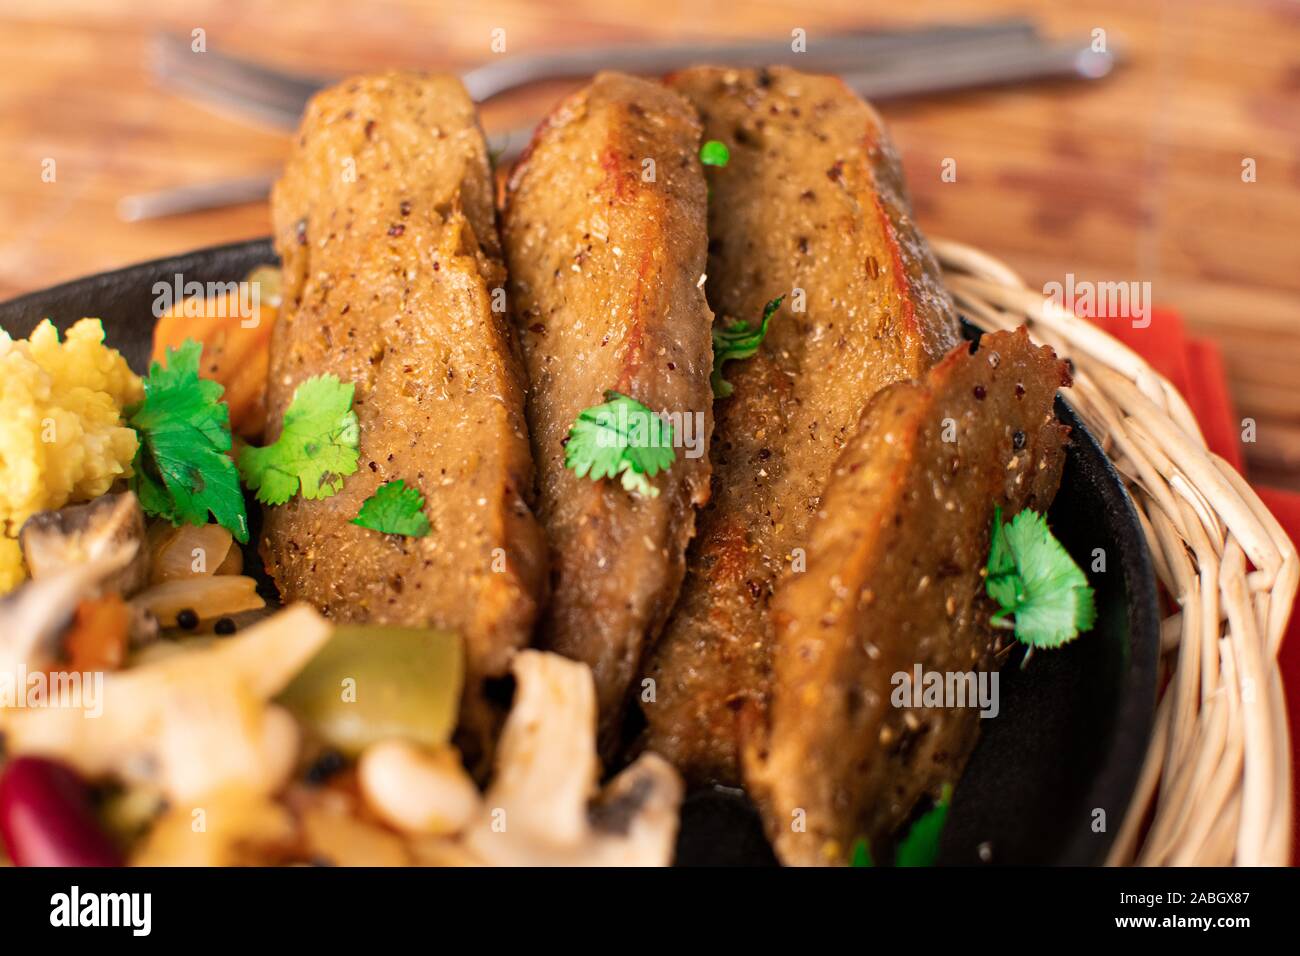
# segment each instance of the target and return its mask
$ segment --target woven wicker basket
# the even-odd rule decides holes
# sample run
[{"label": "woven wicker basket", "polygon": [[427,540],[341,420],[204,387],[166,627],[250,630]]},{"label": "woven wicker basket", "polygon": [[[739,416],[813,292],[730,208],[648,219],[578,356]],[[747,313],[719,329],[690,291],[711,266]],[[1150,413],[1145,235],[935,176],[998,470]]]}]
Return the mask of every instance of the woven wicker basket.
[{"label": "woven wicker basket", "polygon": [[1027,324],[1034,337],[1074,363],[1074,386],[1065,397],[1102,444],[1132,495],[1160,581],[1177,609],[1162,621],[1162,687],[1153,734],[1133,800],[1110,854],[1111,865],[1286,865],[1290,854],[1292,818],[1290,751],[1285,701],[1277,655],[1300,578],[1300,561],[1289,538],[1241,476],[1209,449],[1182,395],[1135,353],[1098,328],[1030,289],[1004,264],[972,248],[948,240],[934,243],[948,286],[968,320],[989,331]]}]

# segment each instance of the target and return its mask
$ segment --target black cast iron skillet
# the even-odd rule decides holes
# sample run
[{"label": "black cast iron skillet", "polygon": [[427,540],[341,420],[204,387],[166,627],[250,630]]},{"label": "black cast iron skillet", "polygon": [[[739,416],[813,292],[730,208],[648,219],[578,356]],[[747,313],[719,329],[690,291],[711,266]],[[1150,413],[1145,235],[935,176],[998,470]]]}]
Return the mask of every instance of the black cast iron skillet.
[{"label": "black cast iron skillet", "polygon": [[[1074,430],[1062,484],[1048,518],[1055,533],[1088,574],[1097,595],[1098,619],[1093,631],[1060,650],[1036,654],[1024,670],[1018,650],[1001,671],[999,716],[983,721],[981,739],[958,785],[941,843],[940,863],[1101,864],[1125,815],[1150,736],[1153,722],[1159,631],[1156,584],[1150,557],[1130,499],[1101,448],[1065,403],[1057,400],[1057,417]],[[268,240],[259,240],[197,251],[73,281],[0,304],[0,326],[15,337],[25,336],[46,316],[62,329],[85,315],[103,319],[109,344],[120,350],[137,371],[145,371],[151,347],[156,282],[223,282],[241,279],[256,265],[276,261]],[[761,864],[773,861],[751,805],[737,792],[714,790],[691,793],[684,808],[677,862],[684,864]],[[1095,548],[1105,555],[1105,572],[1093,571]]]}]

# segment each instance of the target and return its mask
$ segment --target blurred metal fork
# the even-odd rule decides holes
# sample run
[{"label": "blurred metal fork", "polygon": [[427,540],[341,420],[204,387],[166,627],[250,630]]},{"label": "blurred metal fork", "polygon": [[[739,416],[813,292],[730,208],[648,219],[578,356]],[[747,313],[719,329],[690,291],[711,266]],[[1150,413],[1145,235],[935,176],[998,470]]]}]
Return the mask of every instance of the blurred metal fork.
[{"label": "blurred metal fork", "polygon": [[[1033,22],[1025,18],[1008,18],[961,25],[942,25],[916,29],[815,35],[806,39],[806,52],[794,52],[792,39],[691,42],[670,44],[618,44],[499,56],[461,75],[470,97],[481,103],[503,93],[540,81],[586,76],[603,69],[657,75],[701,63],[741,66],[797,63],[807,72],[867,71],[874,57],[888,54],[959,51],[964,48],[1003,49],[1030,47],[1040,42]],[[216,50],[193,51],[189,37],[162,33],[153,40],[153,72],[162,85],[283,128],[294,129],[310,96],[336,79],[286,72]]]},{"label": "blurred metal fork", "polygon": [[[468,90],[480,101],[537,80],[582,75],[610,66],[632,72],[663,73],[702,61],[741,66],[795,61],[806,69],[840,73],[845,82],[865,98],[878,100],[1053,78],[1096,79],[1110,73],[1118,59],[1116,52],[1094,52],[1088,40],[1044,42],[1028,20],[1011,19],[958,27],[852,35],[842,34],[810,40],[807,53],[793,54],[789,42],[700,43],[662,47],[620,46],[561,51],[497,60],[462,75]],[[181,91],[282,127],[294,128],[309,97],[329,80],[288,74],[224,54],[190,52],[188,41],[160,37],[156,70],[160,79]],[[275,172],[124,197],[118,204],[118,215],[129,222],[260,200],[268,194]],[[512,159],[532,135],[533,124],[487,135],[490,150],[500,162]]]}]

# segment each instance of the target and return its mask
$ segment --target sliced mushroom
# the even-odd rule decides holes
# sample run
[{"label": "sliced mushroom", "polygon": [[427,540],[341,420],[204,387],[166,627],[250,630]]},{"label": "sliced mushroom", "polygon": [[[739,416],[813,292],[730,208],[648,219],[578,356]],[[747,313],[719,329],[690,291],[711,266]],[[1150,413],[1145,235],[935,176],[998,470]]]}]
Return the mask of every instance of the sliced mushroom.
[{"label": "sliced mushroom", "polygon": [[479,861],[493,865],[666,866],[673,857],[683,785],[676,771],[659,756],[647,753],[613,779],[596,801],[599,766],[596,755],[596,703],[591,668],[550,653],[529,650],[518,653],[513,667],[519,688],[499,744],[497,776],[483,799],[483,811],[464,834],[464,844]]},{"label": "sliced mushroom", "polygon": [[88,503],[35,514],[23,525],[19,535],[25,561],[34,579],[43,579],[72,567],[119,553],[124,547],[133,547],[133,558],[110,578],[100,583],[105,590],[115,590],[128,597],[144,585],[148,577],[148,553],[144,546],[145,530],[142,510],[134,492],[101,496]]}]

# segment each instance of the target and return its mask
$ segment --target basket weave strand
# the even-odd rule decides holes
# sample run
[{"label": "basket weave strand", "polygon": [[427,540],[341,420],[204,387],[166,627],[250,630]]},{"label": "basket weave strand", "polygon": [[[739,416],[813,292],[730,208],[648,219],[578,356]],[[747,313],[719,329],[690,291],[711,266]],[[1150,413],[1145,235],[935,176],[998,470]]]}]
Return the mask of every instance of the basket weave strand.
[{"label": "basket weave strand", "polygon": [[1109,855],[1111,865],[1286,865],[1292,829],[1291,770],[1285,699],[1277,655],[1300,578],[1300,558],[1285,532],[1241,476],[1227,462],[1209,450],[1189,407],[1177,390],[1138,355],[1098,327],[1028,287],[1006,265],[966,245],[942,240],[933,243],[950,290],[967,319],[989,331],[1028,325],[1034,338],[1074,363],[1074,386],[1066,398],[1100,442],[1130,491],[1160,581],[1176,609],[1161,622],[1162,663],[1165,674],[1152,737],[1133,798]]}]

